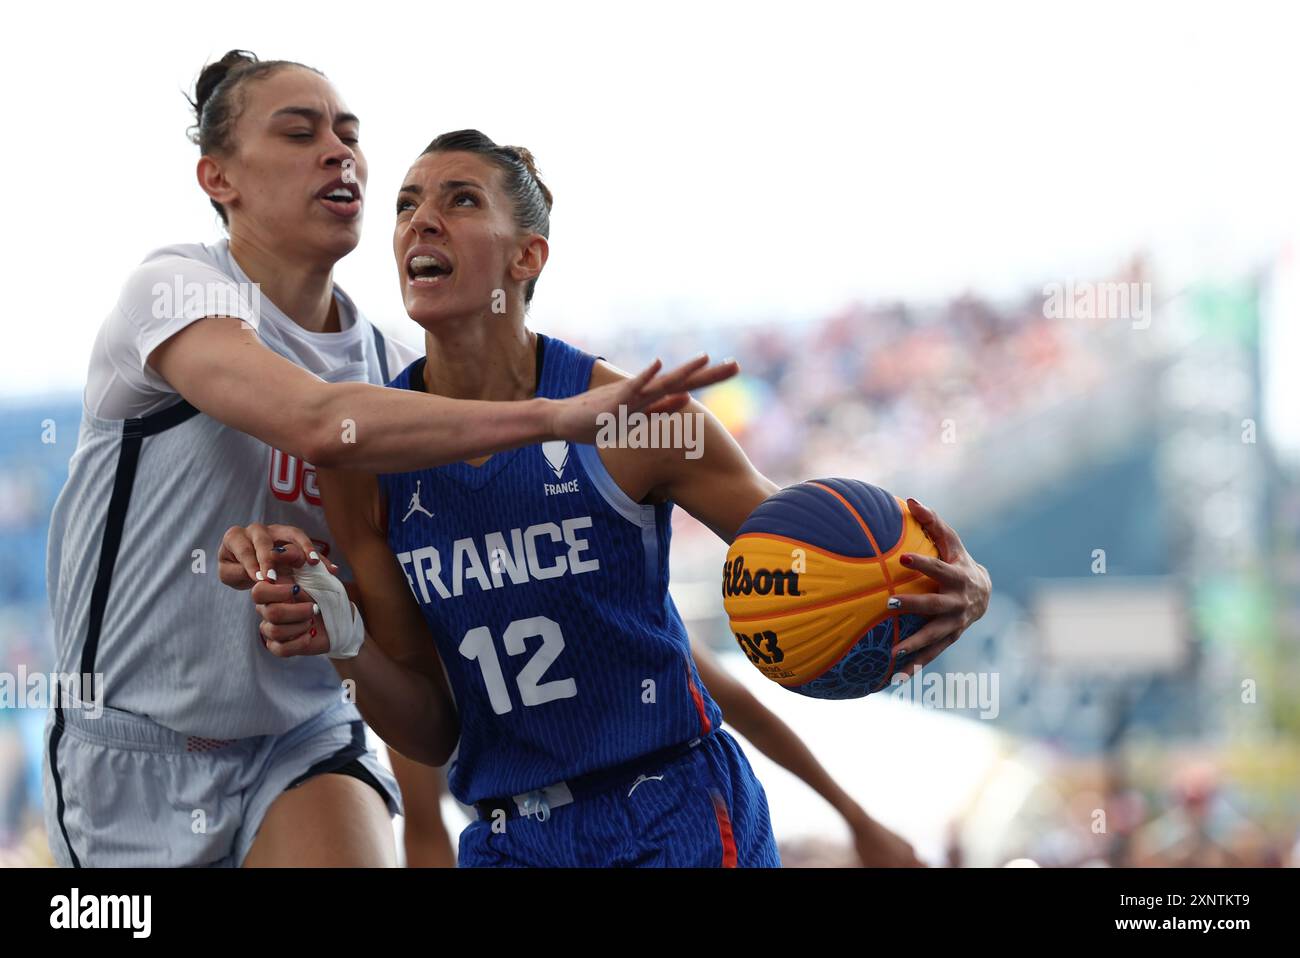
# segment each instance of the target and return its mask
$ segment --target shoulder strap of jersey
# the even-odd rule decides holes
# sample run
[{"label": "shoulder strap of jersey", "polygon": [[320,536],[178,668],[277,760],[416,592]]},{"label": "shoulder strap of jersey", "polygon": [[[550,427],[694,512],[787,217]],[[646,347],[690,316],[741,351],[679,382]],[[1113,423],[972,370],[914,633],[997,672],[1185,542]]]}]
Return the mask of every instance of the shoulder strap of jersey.
[{"label": "shoulder strap of jersey", "polygon": [[[536,395],[545,398],[566,398],[587,390],[595,357],[559,339],[538,334],[540,372]],[[540,361],[544,350],[544,363]]]},{"label": "shoulder strap of jersey", "polygon": [[386,352],[386,345],[384,337],[378,328],[372,322],[371,327],[378,356],[378,360],[382,379],[382,382],[386,384],[390,381],[390,375]]}]

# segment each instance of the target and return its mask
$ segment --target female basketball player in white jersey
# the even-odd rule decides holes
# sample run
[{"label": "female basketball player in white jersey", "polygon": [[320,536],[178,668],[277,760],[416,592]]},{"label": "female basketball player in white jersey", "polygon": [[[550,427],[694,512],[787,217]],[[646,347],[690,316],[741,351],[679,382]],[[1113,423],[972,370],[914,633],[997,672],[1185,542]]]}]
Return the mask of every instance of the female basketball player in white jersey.
[{"label": "female basketball player in white jersey", "polygon": [[[778,488],[754,470],[736,443],[704,408],[693,402],[687,410],[704,418],[703,456],[686,459],[680,449],[548,445],[407,474],[324,473],[320,481],[330,528],[350,557],[369,632],[334,578],[321,570],[296,570],[314,604],[286,584],[259,583],[253,590],[271,651],[288,658],[360,646],[358,656],[335,664],[356,686],[361,712],[386,741],[409,758],[439,766],[457,749],[448,784],[461,801],[477,805],[481,817],[460,836],[461,864],[570,865],[644,864],[769,865],[777,863],[763,793],[698,677],[681,622],[666,593],[670,503],[679,504],[729,542],[753,509]],[[525,307],[547,258],[550,198],[525,151],[496,145],[475,130],[437,138],[411,168],[398,198],[394,246],[407,311],[425,331],[426,356],[393,380],[397,389],[495,401],[559,395],[625,380],[623,373],[566,344],[532,333],[525,326]],[[914,503],[911,510],[934,538],[942,558],[905,560],[940,583],[937,594],[903,597],[904,609],[933,618],[900,646],[914,669],[929,662],[985,612],[990,579],[937,516]],[[407,502],[420,489],[442,507],[417,515]],[[244,533],[233,529],[225,541],[235,553],[247,549]],[[492,309],[497,289],[508,294],[505,316]]]},{"label": "female basketball player in white jersey", "polygon": [[287,556],[326,555],[346,570],[346,556],[329,539],[319,504],[314,465],[390,470],[434,465],[547,439],[592,440],[597,412],[620,405],[679,407],[688,388],[730,375],[733,367],[704,368],[700,361],[654,380],[655,366],[635,381],[560,402],[472,403],[384,388],[379,385],[414,356],[380,336],[332,279],[332,268],[358,244],[367,172],[357,122],[327,79],[310,67],[233,52],[203,70],[196,87],[198,180],[229,230],[229,241],[160,248],[129,276],[93,347],[79,442],[51,521],[47,570],[60,672],[103,676],[102,693],[61,696],[49,718],[45,781],[47,826],[55,859],[64,865],[385,864],[394,860],[389,815],[400,807],[394,783],[366,747],[360,717],[325,660],[284,660],[265,651],[251,605],[220,585],[207,557],[228,527],[264,518],[272,527],[254,530],[256,556],[249,577],[276,579],[275,535],[294,543]]}]

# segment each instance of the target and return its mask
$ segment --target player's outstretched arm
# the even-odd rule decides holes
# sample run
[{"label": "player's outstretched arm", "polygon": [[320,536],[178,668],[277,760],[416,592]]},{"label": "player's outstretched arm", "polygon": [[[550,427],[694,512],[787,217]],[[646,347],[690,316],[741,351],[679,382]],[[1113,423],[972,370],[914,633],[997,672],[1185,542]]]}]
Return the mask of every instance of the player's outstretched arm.
[{"label": "player's outstretched arm", "polygon": [[554,439],[590,444],[598,434],[597,415],[626,406],[629,411],[671,411],[687,401],[686,392],[735,375],[735,363],[710,366],[702,356],[670,372],[661,374],[658,360],[635,378],[564,400],[538,399],[507,403],[460,400],[355,382],[330,384],[269,350],[247,324],[231,317],[208,317],[186,326],[150,352],[148,364],[195,407],[223,423],[321,467],[339,467],[374,472],[396,472],[431,467]]},{"label": "player's outstretched arm", "polygon": [[837,810],[849,826],[859,860],[866,867],[924,867],[909,843],[873,819],[832,777],[816,758],[803,740],[777,715],[765,707],[744,685],[728,674],[710,653],[696,643],[692,643],[692,651],[702,682],[723,712],[724,720],[761,752],[805,782]]}]

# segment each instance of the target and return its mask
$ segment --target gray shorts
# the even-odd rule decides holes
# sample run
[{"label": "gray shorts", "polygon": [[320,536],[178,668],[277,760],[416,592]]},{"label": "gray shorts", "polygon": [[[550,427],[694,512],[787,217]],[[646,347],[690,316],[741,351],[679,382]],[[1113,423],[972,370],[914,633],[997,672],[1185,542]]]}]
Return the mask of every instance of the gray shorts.
[{"label": "gray shorts", "polygon": [[80,709],[51,710],[46,725],[46,747],[43,773],[45,818],[52,854],[61,867],[123,867],[237,866],[242,863],[272,802],[287,789],[308,777],[357,763],[383,787],[390,815],[402,814],[400,796],[395,780],[366,745],[364,725],[354,705],[342,702],[284,734],[222,741],[181,734],[140,716],[105,707],[97,718]]}]

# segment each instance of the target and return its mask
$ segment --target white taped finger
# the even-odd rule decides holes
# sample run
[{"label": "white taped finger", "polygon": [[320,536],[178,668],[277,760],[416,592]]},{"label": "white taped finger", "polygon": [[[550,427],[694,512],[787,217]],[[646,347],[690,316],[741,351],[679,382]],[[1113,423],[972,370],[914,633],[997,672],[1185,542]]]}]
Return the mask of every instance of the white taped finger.
[{"label": "white taped finger", "polygon": [[328,632],[330,643],[329,657],[335,659],[353,658],[358,654],[365,637],[364,624],[360,615],[349,598],[342,582],[328,570],[324,562],[316,565],[305,565],[292,570],[294,581],[305,590],[319,607],[319,613]]}]

